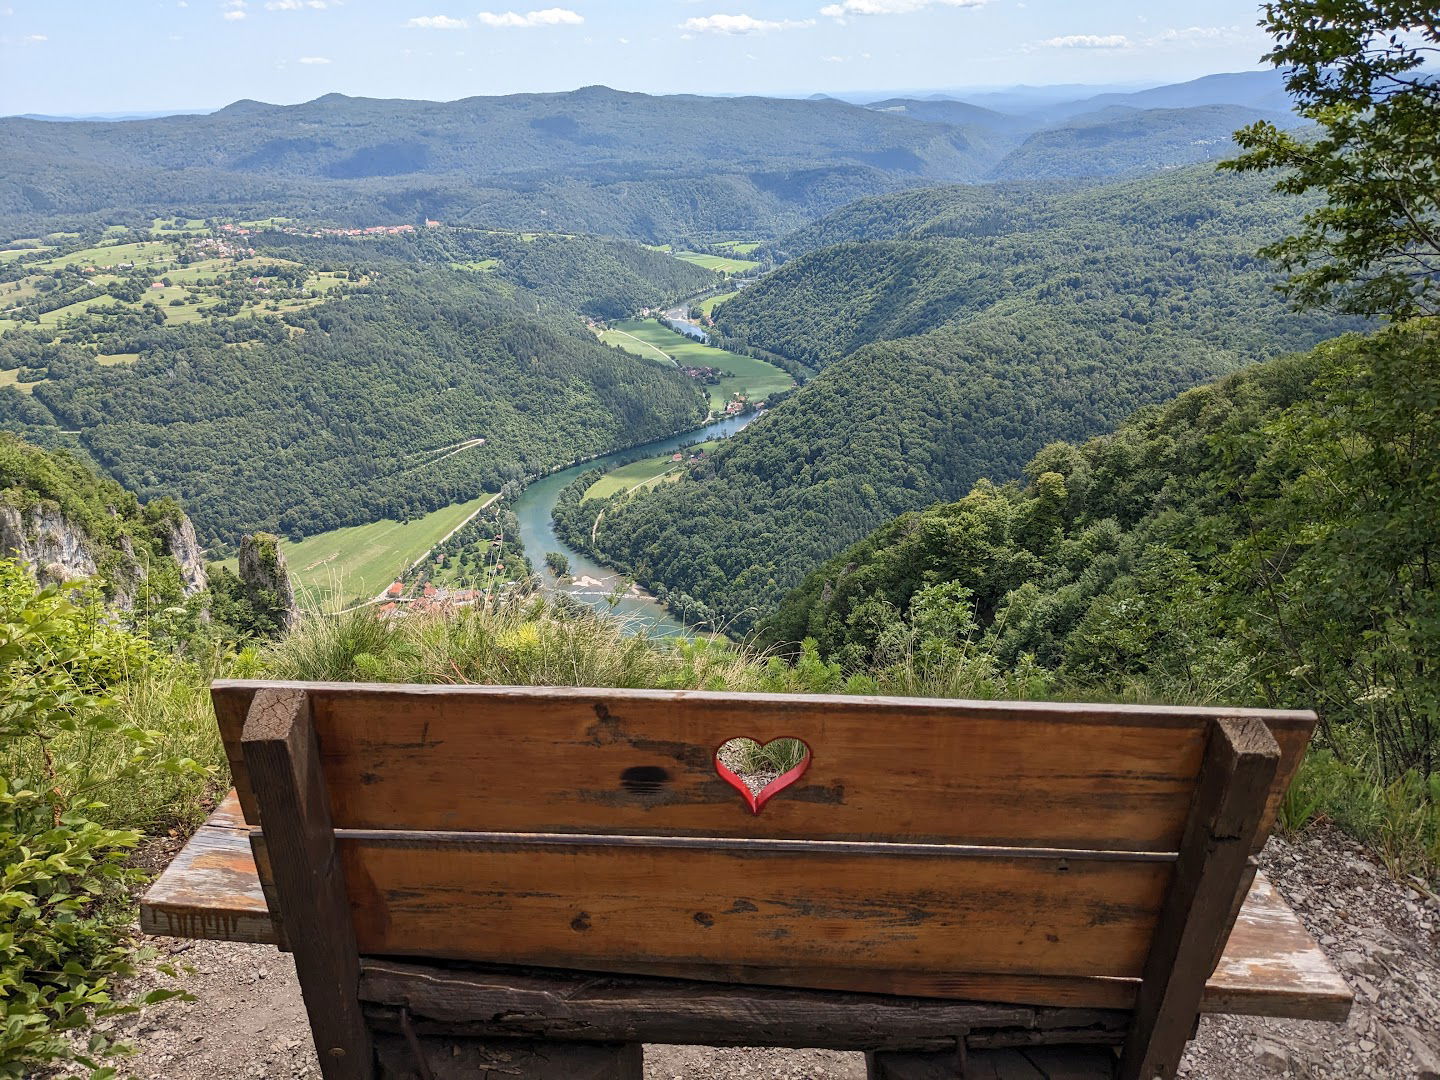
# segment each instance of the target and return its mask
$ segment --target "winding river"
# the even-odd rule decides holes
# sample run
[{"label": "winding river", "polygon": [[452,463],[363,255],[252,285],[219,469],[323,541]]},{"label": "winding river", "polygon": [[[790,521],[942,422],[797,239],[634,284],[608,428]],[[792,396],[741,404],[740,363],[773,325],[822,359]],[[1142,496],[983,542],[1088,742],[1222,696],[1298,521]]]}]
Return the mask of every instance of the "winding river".
[{"label": "winding river", "polygon": [[[673,452],[683,446],[728,435],[746,426],[757,414],[750,414],[716,421],[697,429],[599,457],[549,475],[528,485],[517,499],[513,508],[519,520],[520,539],[541,580],[545,594],[562,592],[593,607],[608,611],[610,594],[621,579],[618,574],[561,541],[555,533],[551,513],[562,489],[578,476],[593,469],[609,470],[629,461]],[[677,636],[689,633],[658,601],[635,588],[624,594],[613,610],[616,615],[633,620],[653,636]],[[572,580],[562,582],[545,566],[544,555],[556,550],[569,559]],[[576,584],[580,578],[601,584]]]}]

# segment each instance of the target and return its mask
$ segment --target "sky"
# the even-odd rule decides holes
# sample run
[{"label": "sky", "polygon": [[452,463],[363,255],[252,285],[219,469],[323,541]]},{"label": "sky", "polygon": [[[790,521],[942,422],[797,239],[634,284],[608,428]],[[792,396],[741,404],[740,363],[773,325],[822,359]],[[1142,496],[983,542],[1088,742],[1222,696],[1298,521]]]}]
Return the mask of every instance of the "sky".
[{"label": "sky", "polygon": [[287,105],[335,91],[349,95],[450,100],[475,95],[567,90],[595,84],[648,93],[799,94],[1057,84],[1156,84],[1261,67],[1268,40],[1257,26],[1258,0],[859,0],[523,0],[511,7],[507,0],[0,0],[0,112],[71,115],[218,107],[243,97]]}]

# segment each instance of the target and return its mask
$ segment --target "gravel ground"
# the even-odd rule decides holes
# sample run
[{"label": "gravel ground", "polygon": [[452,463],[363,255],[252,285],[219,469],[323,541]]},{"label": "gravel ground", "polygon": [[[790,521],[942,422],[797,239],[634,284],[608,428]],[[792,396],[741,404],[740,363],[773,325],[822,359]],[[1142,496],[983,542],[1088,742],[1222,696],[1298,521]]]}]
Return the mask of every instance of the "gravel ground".
[{"label": "gravel ground", "polygon": [[[1263,857],[1264,868],[1353,987],[1357,1002],[1347,1025],[1228,1016],[1204,1019],[1180,1072],[1188,1080],[1258,1080],[1262,1078],[1440,1080],[1440,901],[1394,882],[1364,850],[1333,829],[1319,827],[1294,844],[1272,839]],[[162,954],[196,968],[188,986],[197,1001],[168,1003],[124,1022],[124,1031],[139,1051],[125,1070],[148,1080],[297,1080],[319,1077],[291,960],[268,946],[153,939]],[[864,1080],[863,1057],[837,1052],[656,1046],[646,1049],[646,1080]]]}]

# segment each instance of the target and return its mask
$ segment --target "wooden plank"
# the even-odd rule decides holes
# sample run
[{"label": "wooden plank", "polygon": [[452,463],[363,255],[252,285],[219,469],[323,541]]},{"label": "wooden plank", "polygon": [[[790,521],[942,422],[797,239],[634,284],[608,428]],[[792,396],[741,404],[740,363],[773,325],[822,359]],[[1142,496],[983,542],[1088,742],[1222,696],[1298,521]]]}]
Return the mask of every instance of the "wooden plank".
[{"label": "wooden plank", "polygon": [[[298,684],[310,693],[337,826],[348,828],[486,829],[523,832],[605,832],[812,839],[894,840],[1174,851],[1180,840],[1209,725],[1217,715],[1262,715],[1296,762],[1314,724],[1313,713],[1104,705],[557,688]],[[743,733],[763,740],[786,735],[803,738],[814,752],[810,772],[755,816],[713,770],[713,753],[720,743]],[[223,734],[230,743],[238,705],[264,684],[220,682],[214,689]]]},{"label": "wooden plank", "polygon": [[286,926],[322,1072],[326,1080],[369,1080],[374,1074],[374,1057],[358,998],[359,960],[344,881],[336,857],[336,841],[330,822],[327,794],[305,692],[296,690],[263,690],[255,696],[245,723],[242,744],[255,795],[265,820],[265,835],[278,888],[285,899]]},{"label": "wooden plank", "polygon": [[426,1064],[423,1074],[417,1066],[415,1046],[402,1036],[382,1034],[375,1039],[378,1062],[378,1080],[474,1080],[492,1077],[507,1080],[643,1080],[643,1049],[637,1045],[630,1046],[541,1043],[510,1040],[490,1041],[467,1039],[421,1040],[418,1046]]},{"label": "wooden plank", "polygon": [[623,970],[636,963],[684,965],[688,977],[702,977],[712,965],[741,964],[762,969],[775,962],[819,969],[1139,976],[1171,872],[1169,863],[1153,862],[740,852],[725,850],[507,844],[444,847],[443,859],[429,845],[338,837],[359,948],[364,955],[419,956],[598,970]]},{"label": "wooden plank", "polygon": [[1344,1022],[1353,1004],[1353,992],[1264,873],[1257,873],[1219,962],[1207,983],[1203,1006],[1205,1012],[1288,1017]]},{"label": "wooden plank", "polygon": [[1021,1033],[1051,1041],[1100,1037],[1117,1042],[1128,1025],[1128,1014],[1120,1011],[1050,1010],[1018,1006],[896,998],[875,994],[804,993],[760,987],[586,974],[542,969],[454,968],[370,958],[362,960],[360,995],[373,1026],[398,1031],[397,1009],[408,1009],[419,1032],[494,1038],[545,1038],[566,1041],[808,1047],[842,1050],[931,1050],[954,1046],[957,1034],[972,1029]]},{"label": "wooden plank", "polygon": [[273,944],[278,940],[249,846],[250,829],[244,823],[233,791],[179,852],[144,895],[140,908],[140,927],[146,934]]},{"label": "wooden plank", "polygon": [[[1347,985],[1264,874],[1258,874],[1245,901],[1218,966],[1206,986],[1202,1011],[1320,1020],[1345,1020],[1353,1000]],[[213,817],[148,891],[141,902],[142,927],[148,933],[216,940],[236,940],[275,943],[274,928],[269,925],[246,830],[217,826]],[[807,986],[874,993],[903,994],[899,978],[918,996],[957,999],[1034,1002],[1068,1006],[1088,1001],[1101,1008],[1133,1008],[1137,980],[1031,978],[868,971],[855,975],[846,971],[837,982],[821,971],[767,967],[765,972],[771,985]],[[715,969],[715,976],[742,984],[755,984],[760,973],[737,964]],[[644,974],[668,975],[663,965],[649,965]],[[193,857],[203,853],[218,856],[205,859]]]},{"label": "wooden plank", "polygon": [[1120,1080],[1169,1080],[1174,1076],[1197,1017],[1206,980],[1230,928],[1228,921],[1238,885],[1243,878],[1281,753],[1263,720],[1251,718],[1218,720],[1212,732],[1175,873],[1146,963],[1131,1030],[1121,1062]]}]

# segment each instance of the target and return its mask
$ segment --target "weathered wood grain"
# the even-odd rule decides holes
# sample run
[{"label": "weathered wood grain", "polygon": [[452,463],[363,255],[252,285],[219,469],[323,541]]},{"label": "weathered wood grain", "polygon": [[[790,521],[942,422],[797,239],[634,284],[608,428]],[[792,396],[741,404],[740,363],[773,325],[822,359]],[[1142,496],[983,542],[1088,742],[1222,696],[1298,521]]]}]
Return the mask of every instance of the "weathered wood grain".
[{"label": "weathered wood grain", "polygon": [[482,1037],[545,1038],[594,1042],[687,1043],[722,1046],[783,1046],[857,1050],[876,1049],[931,1050],[954,1046],[958,1036],[973,1030],[985,1030],[987,1045],[1083,1041],[1118,1042],[1128,1025],[1127,1011],[1067,1010],[857,994],[788,991],[768,988],[614,976],[536,969],[438,966],[371,958],[362,960],[360,994],[373,1027],[400,1031],[398,1010],[407,1009],[420,1033]]},{"label": "weathered wood grain", "polygon": [[1238,887],[1249,871],[1248,862],[1281,753],[1266,724],[1258,718],[1217,720],[1211,735],[1176,868],[1145,966],[1130,1034],[1119,1067],[1120,1080],[1172,1080],[1198,1015],[1204,987],[1228,934]]},{"label": "weathered wood grain", "polygon": [[[1345,1020],[1352,1000],[1350,990],[1264,874],[1258,874],[1250,890],[1202,1001],[1203,1011],[1324,1020]],[[147,932],[185,937],[274,943],[274,930],[261,923],[264,904],[245,829],[233,828],[235,802],[227,801],[145,894],[141,904],[142,925]],[[1137,979],[1001,979],[949,974],[913,975],[914,995],[960,999],[1047,1001],[1060,1006],[1088,1001],[1099,1007],[1126,1009],[1133,1007]],[[737,983],[808,986],[878,993],[904,993],[886,971],[864,971],[858,986],[846,978],[842,987],[826,981],[823,972],[766,967],[760,970],[732,966],[715,969],[714,976]],[[664,975],[663,967],[653,966],[645,973]],[[214,859],[193,858],[202,853],[214,853]]]},{"label": "weathered wood grain", "polygon": [[[1190,709],[1140,706],[540,688],[308,684],[337,827],[356,828],[478,829],[529,832],[621,832],[814,839],[896,840],[1174,851],[1179,843],[1209,724],[1219,715],[1264,715],[1286,755],[1271,803],[1276,800],[1315,723],[1309,712]],[[713,752],[724,740],[743,734],[763,740],[792,735],[807,741],[815,757],[805,778],[754,815],[713,770]],[[260,684],[220,682],[213,692],[227,746],[236,739],[235,719]]]},{"label": "weathered wood grain", "polygon": [[366,955],[423,956],[613,971],[649,961],[692,967],[684,974],[703,978],[711,964],[763,966],[780,960],[799,967],[863,970],[1138,976],[1171,872],[1169,863],[785,853],[513,844],[443,847],[340,837],[338,843],[360,951]]},{"label": "weathered wood grain", "polygon": [[276,944],[277,935],[250,850],[250,827],[245,824],[233,791],[196,832],[147,891],[140,907],[140,927],[145,933],[175,937]]},{"label": "weathered wood grain", "polygon": [[298,690],[268,689],[255,695],[244,726],[242,744],[255,795],[268,824],[264,828],[277,886],[285,900],[287,932],[323,1076],[328,1080],[369,1080],[374,1074],[374,1055],[358,998],[359,958],[328,808],[328,800],[306,694]]},{"label": "weathered wood grain", "polygon": [[964,1047],[956,1047],[946,1052],[933,1052],[927,1053],[879,1051],[866,1054],[867,1080],[960,1080],[971,1075],[966,1067]]}]

